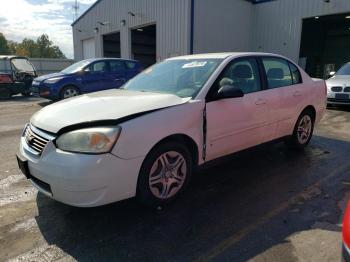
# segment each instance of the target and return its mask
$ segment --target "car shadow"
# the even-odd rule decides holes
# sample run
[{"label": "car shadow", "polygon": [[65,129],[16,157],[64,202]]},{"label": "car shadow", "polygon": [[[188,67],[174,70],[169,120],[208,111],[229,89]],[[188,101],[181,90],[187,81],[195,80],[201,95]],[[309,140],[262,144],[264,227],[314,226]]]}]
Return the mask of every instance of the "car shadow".
[{"label": "car shadow", "polygon": [[327,105],[327,109],[329,110],[333,110],[346,112],[350,112],[350,105]]},{"label": "car shadow", "polygon": [[[310,145],[304,152],[288,151],[284,144],[266,145],[236,154],[219,164],[199,171],[195,174],[187,191],[173,204],[160,210],[155,210],[141,205],[133,199],[101,207],[87,209],[70,207],[59,203],[39,193],[36,198],[39,214],[36,219],[39,228],[48,244],[57,246],[78,261],[162,261],[167,260],[175,261],[206,260],[213,259],[229,261],[245,261],[278,244],[287,242],[286,238],[296,232],[307,230],[322,219],[337,224],[340,212],[337,207],[337,199],[342,198],[343,188],[339,189],[342,180],[349,177],[349,163],[344,167],[344,161],[339,157],[350,153],[350,142],[315,136]],[[320,217],[325,211],[327,215]]]}]

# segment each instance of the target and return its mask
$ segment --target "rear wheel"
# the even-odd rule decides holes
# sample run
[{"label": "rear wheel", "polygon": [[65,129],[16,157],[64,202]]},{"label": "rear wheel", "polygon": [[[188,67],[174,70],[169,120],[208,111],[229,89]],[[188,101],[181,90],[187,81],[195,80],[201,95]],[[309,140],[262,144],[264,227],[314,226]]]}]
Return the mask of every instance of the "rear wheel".
[{"label": "rear wheel", "polygon": [[21,92],[22,96],[29,97],[31,94],[31,92],[22,92],[22,94]]},{"label": "rear wheel", "polygon": [[60,94],[60,99],[64,99],[80,95],[80,91],[77,87],[73,86],[67,86],[63,88]]},{"label": "rear wheel", "polygon": [[169,203],[178,197],[183,191],[189,183],[192,172],[192,161],[190,153],[187,147],[177,142],[168,142],[158,146],[149,153],[142,166],[139,176],[137,194],[138,199],[144,204],[155,207],[164,205]]},{"label": "rear wheel", "polygon": [[312,137],[314,126],[315,117],[312,111],[310,110],[306,110],[302,112],[302,113],[299,117],[296,123],[293,134],[287,141],[287,145],[292,148],[297,149],[302,149],[306,147],[310,141]]}]

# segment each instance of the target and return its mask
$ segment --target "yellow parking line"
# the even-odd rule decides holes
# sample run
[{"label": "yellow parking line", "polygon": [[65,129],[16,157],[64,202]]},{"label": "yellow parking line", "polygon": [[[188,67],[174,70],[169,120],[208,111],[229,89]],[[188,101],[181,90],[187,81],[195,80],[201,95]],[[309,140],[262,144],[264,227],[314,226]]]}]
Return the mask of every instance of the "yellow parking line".
[{"label": "yellow parking line", "polygon": [[317,190],[319,187],[320,183],[324,182],[344,169],[348,171],[349,164],[341,166],[334,170],[327,176],[323,177],[322,179],[308,187],[306,189],[287,200],[271,211],[266,214],[266,215],[261,217],[261,219],[256,222],[249,225],[223,241],[217,245],[206,254],[196,259],[195,261],[209,261],[221,254],[225,251],[232,246],[236,244],[249,234],[255,230],[260,226],[266,223],[272,218],[288,208],[290,206],[297,203],[302,199],[310,199],[305,196],[315,196],[315,191],[317,195]]}]

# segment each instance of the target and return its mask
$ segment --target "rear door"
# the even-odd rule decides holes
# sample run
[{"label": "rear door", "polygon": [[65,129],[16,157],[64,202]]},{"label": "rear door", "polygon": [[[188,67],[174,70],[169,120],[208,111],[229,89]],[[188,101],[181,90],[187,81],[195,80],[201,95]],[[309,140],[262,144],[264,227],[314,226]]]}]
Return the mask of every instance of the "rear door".
[{"label": "rear door", "polygon": [[263,57],[261,58],[263,69],[265,73],[267,90],[265,92],[269,98],[268,109],[269,113],[267,119],[267,125],[264,134],[264,142],[288,135],[293,130],[295,122],[295,117],[302,104],[304,93],[302,89],[301,78],[299,70],[295,66],[285,59],[278,57]]},{"label": "rear door", "polygon": [[93,92],[102,90],[109,89],[111,84],[108,75],[108,65],[106,61],[96,61],[98,62],[94,62],[87,66],[84,70],[84,74],[82,77],[82,92],[85,93]]},{"label": "rear door", "polygon": [[139,63],[135,61],[125,61],[126,71],[126,76],[127,80],[129,80],[135,76],[142,71],[141,67]]},{"label": "rear door", "polygon": [[108,87],[111,88],[118,88],[122,86],[128,79],[126,66],[124,61],[122,60],[109,60],[109,72],[108,76],[109,82]]}]

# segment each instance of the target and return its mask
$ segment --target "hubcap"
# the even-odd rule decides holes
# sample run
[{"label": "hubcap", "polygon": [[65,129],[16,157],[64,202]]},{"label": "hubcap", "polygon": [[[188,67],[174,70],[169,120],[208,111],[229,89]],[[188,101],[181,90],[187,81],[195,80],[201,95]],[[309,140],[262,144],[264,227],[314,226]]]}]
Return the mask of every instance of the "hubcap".
[{"label": "hubcap", "polygon": [[75,89],[66,89],[64,93],[64,98],[68,98],[73,97],[79,95],[78,91]]},{"label": "hubcap", "polygon": [[173,151],[169,151],[159,156],[152,166],[149,177],[149,183],[150,189],[153,195],[158,198],[163,199],[167,199],[175,195],[182,187],[186,178],[187,168],[186,162],[184,158],[180,153]]},{"label": "hubcap", "polygon": [[308,140],[311,134],[312,128],[312,120],[310,116],[308,115],[304,115],[306,116],[303,116],[299,123],[298,128],[297,134],[298,140],[300,144],[305,144]]}]

